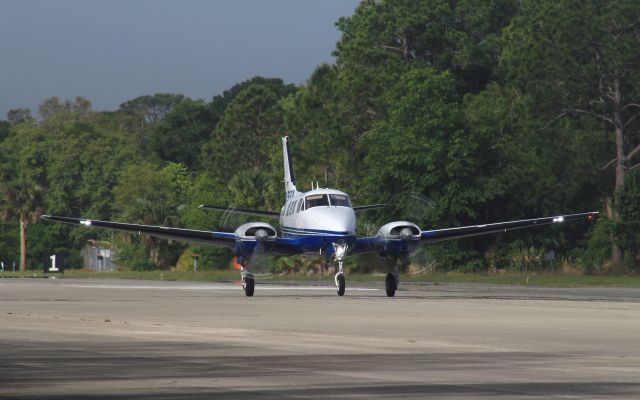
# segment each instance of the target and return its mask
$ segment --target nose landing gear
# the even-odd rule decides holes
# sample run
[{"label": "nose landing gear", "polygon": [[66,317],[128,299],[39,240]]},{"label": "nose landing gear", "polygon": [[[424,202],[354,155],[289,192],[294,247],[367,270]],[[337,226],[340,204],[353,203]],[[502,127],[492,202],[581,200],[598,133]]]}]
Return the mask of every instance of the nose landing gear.
[{"label": "nose landing gear", "polygon": [[333,243],[334,251],[334,258],[338,263],[338,271],[335,276],[335,280],[337,291],[338,296],[344,296],[346,287],[346,283],[343,270],[343,262],[348,248],[348,244],[344,243]]},{"label": "nose landing gear", "polygon": [[342,272],[338,272],[335,276],[335,281],[336,283],[338,296],[344,296],[346,285],[344,274]]}]

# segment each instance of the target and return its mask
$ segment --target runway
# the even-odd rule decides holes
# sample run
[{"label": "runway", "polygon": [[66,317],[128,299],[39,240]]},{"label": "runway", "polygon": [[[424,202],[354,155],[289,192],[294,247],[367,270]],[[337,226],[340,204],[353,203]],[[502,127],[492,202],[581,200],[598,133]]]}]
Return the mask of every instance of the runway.
[{"label": "runway", "polygon": [[324,285],[257,284],[255,297],[247,299],[237,285],[183,282],[47,279],[0,279],[0,398],[109,399],[393,399],[551,399],[640,399],[640,289],[554,289],[464,284],[402,284],[395,298],[386,298],[381,282],[349,284],[345,297],[338,297],[329,281]]}]

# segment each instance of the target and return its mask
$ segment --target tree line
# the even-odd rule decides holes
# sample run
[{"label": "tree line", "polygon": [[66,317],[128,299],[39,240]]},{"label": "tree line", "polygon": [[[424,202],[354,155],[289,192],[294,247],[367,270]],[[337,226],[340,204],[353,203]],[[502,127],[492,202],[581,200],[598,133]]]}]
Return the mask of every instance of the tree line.
[{"label": "tree line", "polygon": [[[631,272],[640,269],[640,241],[636,233],[640,216],[640,10],[638,1],[516,0],[458,1],[430,0],[361,1],[352,15],[336,22],[342,35],[334,51],[336,63],[319,65],[302,86],[287,85],[279,78],[254,77],[206,101],[165,93],[136,97],[110,112],[95,112],[87,99],[46,99],[38,108],[38,120],[26,109],[11,110],[0,124],[0,200],[2,207],[0,260],[22,259],[22,267],[38,268],[44,254],[63,254],[70,265],[81,266],[79,250],[89,239],[110,240],[119,250],[121,266],[134,269],[168,268],[186,262],[194,250],[203,254],[203,265],[226,267],[230,255],[223,250],[37,222],[42,213],[205,229],[233,230],[241,218],[202,211],[196,205],[206,203],[278,210],[284,202],[280,137],[288,133],[299,188],[312,181],[349,192],[355,204],[387,202],[388,208],[359,214],[359,234],[373,234],[381,223],[399,219],[411,220],[424,229],[456,226],[592,210],[603,211],[595,224],[578,224],[453,242],[427,247],[412,260],[417,265],[429,264],[441,269],[482,270],[519,267],[556,268],[563,262],[590,272]],[[274,268],[305,268],[303,261],[271,259]],[[351,266],[367,271],[376,261],[365,257]]]}]

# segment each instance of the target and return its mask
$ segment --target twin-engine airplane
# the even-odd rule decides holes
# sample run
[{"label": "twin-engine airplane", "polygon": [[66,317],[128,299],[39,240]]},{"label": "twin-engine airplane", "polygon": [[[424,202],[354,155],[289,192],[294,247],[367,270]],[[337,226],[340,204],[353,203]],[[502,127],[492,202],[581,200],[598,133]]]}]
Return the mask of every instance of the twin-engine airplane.
[{"label": "twin-engine airplane", "polygon": [[[254,296],[254,277],[250,261],[251,257],[269,253],[279,255],[321,255],[338,264],[338,271],[334,277],[338,295],[343,296],[345,292],[345,279],[343,269],[343,261],[346,256],[372,252],[376,252],[387,261],[389,268],[385,283],[386,294],[390,297],[394,296],[399,283],[399,265],[406,261],[409,254],[421,243],[433,243],[442,241],[579,220],[591,220],[599,212],[591,212],[506,222],[431,230],[422,230],[414,223],[407,221],[396,221],[388,223],[381,227],[375,236],[359,237],[356,233],[356,211],[385,207],[384,203],[353,207],[347,194],[337,190],[316,188],[307,192],[299,192],[295,185],[293,170],[289,152],[288,138],[282,139],[284,158],[284,181],[286,193],[286,201],[280,212],[237,208],[229,210],[238,213],[279,219],[281,230],[280,235],[272,225],[262,222],[252,222],[241,225],[233,232],[219,232],[144,225],[47,215],[41,217],[46,220],[103,228],[187,242],[215,245],[227,247],[236,255],[241,265],[242,286],[246,296]],[[204,210],[229,211],[228,207],[204,205],[198,206]]]}]

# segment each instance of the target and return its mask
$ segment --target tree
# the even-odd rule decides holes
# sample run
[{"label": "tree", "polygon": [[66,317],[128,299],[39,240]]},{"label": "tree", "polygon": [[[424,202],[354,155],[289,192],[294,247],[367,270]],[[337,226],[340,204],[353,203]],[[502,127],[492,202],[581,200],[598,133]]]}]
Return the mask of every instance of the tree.
[{"label": "tree", "polygon": [[138,97],[121,104],[119,108],[119,111],[137,116],[141,120],[141,124],[152,125],[162,120],[179,104],[185,99],[183,95],[179,94],[163,93],[157,93],[151,96],[147,95]]},{"label": "tree", "polygon": [[89,100],[79,96],[74,99],[74,101],[66,100],[61,103],[59,97],[55,96],[47,99],[40,104],[39,109],[39,113],[41,117],[45,121],[57,115],[64,114],[68,114],[76,116],[79,115],[86,115],[91,113],[91,104]]},{"label": "tree", "polygon": [[43,138],[34,125],[29,124],[17,127],[11,136],[0,145],[0,154],[2,154],[2,161],[0,165],[0,174],[1,178],[0,191],[1,219],[6,221],[12,218],[18,218],[20,226],[20,270],[25,272],[27,259],[26,232],[29,222],[36,222],[45,207],[44,196],[46,191],[45,156],[42,146]]},{"label": "tree", "polygon": [[[162,169],[148,162],[143,162],[129,165],[122,170],[118,179],[118,184],[114,187],[115,201],[114,207],[118,213],[118,218],[125,221],[150,225],[180,226],[180,211],[186,200],[185,195],[190,183],[189,173],[185,166],[181,164],[170,163]],[[144,241],[147,253],[159,267],[166,268],[176,260],[182,246],[164,241],[147,238]]]},{"label": "tree", "polygon": [[222,118],[214,130],[209,141],[202,151],[203,166],[210,171],[215,171],[220,182],[228,182],[237,171],[247,168],[256,168],[265,167],[271,157],[273,146],[282,129],[282,109],[279,103],[283,92],[261,84],[251,84],[238,93],[226,109]]},{"label": "tree", "polygon": [[31,122],[35,122],[31,114],[31,109],[12,109],[7,112],[7,119],[10,124],[15,125],[20,123]]},{"label": "tree", "polygon": [[290,143],[295,159],[294,165],[296,177],[301,184],[307,184],[312,180],[317,180],[327,185],[348,189],[353,187],[353,180],[358,177],[352,172],[357,171],[358,157],[353,156],[355,144],[345,132],[351,121],[351,115],[344,111],[342,98],[340,92],[340,80],[336,66],[324,64],[316,68],[305,86],[283,101],[285,130],[294,138]]},{"label": "tree", "polygon": [[627,253],[629,257],[625,257],[625,270],[632,270],[636,272],[640,269],[640,236],[638,233],[638,227],[640,224],[640,170],[634,170],[627,175],[623,189],[616,193],[617,208],[619,213],[621,222],[619,222],[615,228],[618,239],[622,247]]},{"label": "tree", "polygon": [[219,119],[212,110],[210,105],[201,100],[195,101],[186,99],[180,103],[169,113],[148,133],[148,145],[157,155],[162,160],[185,164],[189,168],[193,169],[197,164],[202,146],[209,138]]},{"label": "tree", "polygon": [[2,141],[6,138],[11,134],[11,125],[8,121],[4,121],[0,120],[0,141]]},{"label": "tree", "polygon": [[147,145],[146,138],[148,131],[162,120],[173,111],[175,107],[186,98],[181,94],[157,93],[151,96],[147,95],[138,97],[121,104],[118,110],[119,113],[127,117],[126,129],[135,134],[140,149],[145,150]]},{"label": "tree", "polygon": [[355,128],[359,136],[367,131],[376,116],[384,113],[387,106],[384,95],[404,73],[411,69],[428,67],[441,71],[449,70],[464,86],[463,90],[477,92],[492,80],[499,53],[499,35],[516,11],[515,0],[470,1],[422,0],[379,1],[369,0],[360,3],[353,16],[342,18],[336,23],[342,35],[334,53],[343,87],[342,95],[346,97],[357,120]]},{"label": "tree", "polygon": [[[606,202],[607,215],[615,221],[620,221],[614,193],[623,189],[627,172],[639,167],[640,163],[634,165],[630,160],[640,152],[639,118],[640,106],[637,102],[640,92],[640,74],[637,69],[640,58],[638,47],[640,7],[636,1],[626,0],[613,3],[597,0],[585,2],[573,1],[558,2],[548,0],[522,2],[522,15],[514,19],[505,33],[506,42],[502,57],[502,69],[509,85],[530,98],[536,117],[545,122],[547,130],[560,130],[573,129],[578,132],[599,130],[607,136],[603,138],[601,159],[607,151],[611,155],[602,162],[604,168],[615,165],[615,172]],[[617,265],[622,264],[623,254],[615,239],[612,246],[612,262]],[[569,125],[561,126],[566,119],[572,120]]]},{"label": "tree", "polygon": [[[460,195],[458,187],[448,191],[447,186],[457,185],[455,179],[466,168],[463,164],[471,161],[466,149],[474,144],[463,140],[464,134],[461,123],[461,99],[455,82],[450,73],[439,73],[433,69],[411,71],[402,77],[394,90],[389,93],[391,105],[388,120],[379,121],[375,128],[363,141],[367,149],[367,155],[363,162],[366,170],[375,171],[367,176],[364,181],[368,192],[383,197],[378,200],[390,204],[392,208],[390,212],[394,218],[400,218],[405,209],[405,204],[411,192],[420,192],[430,197],[439,194],[443,196],[441,205],[449,204],[448,210],[452,216],[465,211],[458,207],[452,207],[454,199],[452,194]],[[456,201],[463,201],[458,195]]]}]

